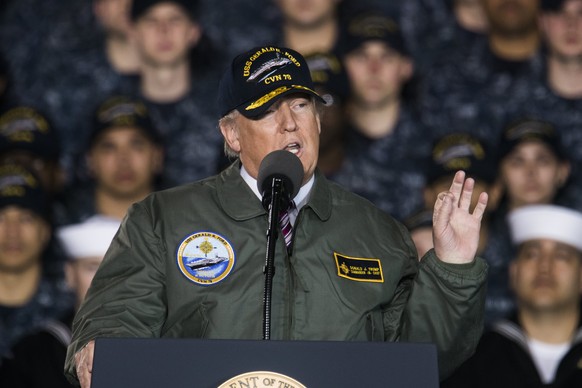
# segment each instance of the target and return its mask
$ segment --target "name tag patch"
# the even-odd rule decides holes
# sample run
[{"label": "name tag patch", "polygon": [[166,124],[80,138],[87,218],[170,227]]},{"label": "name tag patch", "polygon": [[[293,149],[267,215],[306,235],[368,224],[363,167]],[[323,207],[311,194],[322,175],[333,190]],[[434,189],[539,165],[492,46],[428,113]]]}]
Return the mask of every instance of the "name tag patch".
[{"label": "name tag patch", "polygon": [[379,259],[373,258],[359,258],[342,255],[334,252],[334,256],[337,268],[338,276],[355,281],[368,282],[374,282],[383,283],[384,281],[381,263]]}]

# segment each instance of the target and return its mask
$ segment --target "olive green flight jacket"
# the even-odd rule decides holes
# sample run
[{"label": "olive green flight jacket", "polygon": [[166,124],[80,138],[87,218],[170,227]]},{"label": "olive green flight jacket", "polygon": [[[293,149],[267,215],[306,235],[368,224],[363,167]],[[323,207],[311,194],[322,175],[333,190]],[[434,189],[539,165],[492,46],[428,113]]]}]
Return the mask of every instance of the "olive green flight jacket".
[{"label": "olive green flight jacket", "polygon": [[[272,297],[271,338],[289,340],[404,341],[436,343],[438,351],[440,378],[445,378],[473,352],[482,332],[487,265],[480,257],[470,264],[454,265],[441,262],[432,250],[419,262],[409,233],[402,225],[367,201],[328,181],[318,170],[309,201],[300,211],[294,226],[292,254],[288,255],[282,237],[277,242]],[[99,337],[137,337],[237,339],[261,339],[263,331],[263,307],[267,214],[260,201],[240,176],[238,161],[217,176],[198,182],[156,193],[131,207],[94,279],[86,299],[74,319],[73,340],[68,350],[66,372],[71,381],[75,379],[74,354],[92,339]]]}]

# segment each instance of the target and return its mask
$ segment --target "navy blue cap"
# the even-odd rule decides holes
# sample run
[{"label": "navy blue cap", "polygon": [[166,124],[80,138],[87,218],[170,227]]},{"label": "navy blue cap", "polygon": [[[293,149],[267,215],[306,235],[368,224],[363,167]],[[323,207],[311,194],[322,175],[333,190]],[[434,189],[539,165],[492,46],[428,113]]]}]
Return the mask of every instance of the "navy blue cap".
[{"label": "navy blue cap", "polygon": [[489,146],[482,140],[468,133],[460,132],[458,133],[452,133],[437,140],[434,144],[428,170],[427,182],[432,183],[441,178],[448,177],[459,170],[463,170],[470,177],[484,181],[488,183],[492,183],[496,180],[497,169],[495,163],[496,159],[492,153]]},{"label": "navy blue cap", "polygon": [[409,56],[399,24],[385,12],[378,10],[369,10],[358,13],[348,20],[343,31],[343,49],[344,55],[358,48],[365,43],[371,41],[380,41],[386,43],[389,47],[403,55]]},{"label": "navy blue cap", "polygon": [[131,8],[130,15],[132,21],[135,21],[139,18],[145,13],[153,6],[159,3],[174,3],[182,7],[186,12],[192,20],[197,20],[198,14],[198,5],[199,5],[197,0],[132,0],[131,4]]},{"label": "navy blue cap", "polygon": [[542,11],[544,11],[557,12],[561,10],[562,6],[565,2],[567,0],[542,0],[541,3],[541,7]]},{"label": "navy blue cap", "polygon": [[315,91],[309,68],[303,56],[297,52],[288,48],[272,46],[254,48],[236,57],[223,75],[219,85],[218,106],[220,117],[223,117],[233,110],[237,110],[244,116],[251,119],[256,118],[265,113],[270,106],[282,97],[291,93],[301,92],[311,95],[323,103],[325,102]]},{"label": "navy blue cap", "polygon": [[0,209],[10,206],[16,206],[30,210],[46,220],[50,222],[50,211],[49,200],[47,194],[43,189],[37,176],[30,171],[19,165],[6,164],[0,166]]},{"label": "navy blue cap", "polygon": [[523,119],[512,122],[504,129],[499,146],[499,159],[503,158],[509,154],[516,146],[524,142],[531,141],[537,141],[547,145],[559,160],[567,160],[567,156],[562,145],[560,136],[554,125],[546,121],[534,119]]},{"label": "navy blue cap", "polygon": [[49,122],[47,118],[34,108],[27,106],[18,106],[5,111],[0,117],[0,153],[9,152],[15,150],[25,150],[46,160],[58,160],[60,147],[58,137]]},{"label": "navy blue cap", "polygon": [[433,224],[433,209],[423,209],[413,214],[404,220],[404,224],[409,231],[413,231],[417,229],[424,228],[432,228]]},{"label": "navy blue cap", "polygon": [[162,143],[162,138],[160,134],[156,129],[152,121],[147,108],[142,101],[128,96],[119,95],[108,98],[100,105],[95,113],[93,121],[93,129],[89,139],[89,148],[93,145],[98,136],[106,130],[111,128],[120,127],[133,127],[138,129],[153,142],[157,144]]},{"label": "navy blue cap", "polygon": [[312,79],[317,91],[321,94],[321,97],[329,104],[327,93],[331,93],[342,99],[346,98],[349,93],[349,83],[341,61],[335,53],[321,53],[317,52],[305,56],[311,75]]}]

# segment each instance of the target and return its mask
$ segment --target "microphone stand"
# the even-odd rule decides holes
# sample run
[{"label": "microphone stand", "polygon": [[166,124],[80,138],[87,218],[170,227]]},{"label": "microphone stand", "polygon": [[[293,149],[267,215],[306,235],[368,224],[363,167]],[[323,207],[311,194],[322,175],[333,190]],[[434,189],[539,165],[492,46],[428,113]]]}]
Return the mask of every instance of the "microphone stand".
[{"label": "microphone stand", "polygon": [[271,198],[269,206],[267,237],[266,263],[263,271],[265,275],[265,282],[263,304],[263,340],[270,340],[271,318],[271,306],[273,279],[275,271],[274,260],[276,242],[278,237],[280,204],[282,199],[283,179],[275,177],[272,179],[271,192]]}]

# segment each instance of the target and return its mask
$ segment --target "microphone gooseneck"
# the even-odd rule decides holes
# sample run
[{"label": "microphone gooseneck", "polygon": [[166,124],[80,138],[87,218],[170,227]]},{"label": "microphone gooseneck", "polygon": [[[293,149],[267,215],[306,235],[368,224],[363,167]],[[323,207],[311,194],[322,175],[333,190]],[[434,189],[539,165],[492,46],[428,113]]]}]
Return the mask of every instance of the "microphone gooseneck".
[{"label": "microphone gooseneck", "polygon": [[304,175],[302,163],[297,156],[287,151],[277,150],[267,155],[260,164],[257,180],[258,188],[262,195],[262,205],[268,212],[268,226],[266,235],[267,239],[266,261],[264,266],[265,282],[263,302],[263,340],[270,340],[272,287],[275,270],[274,261],[276,242],[278,235],[278,221],[280,210],[288,208],[290,202],[299,191]]}]

